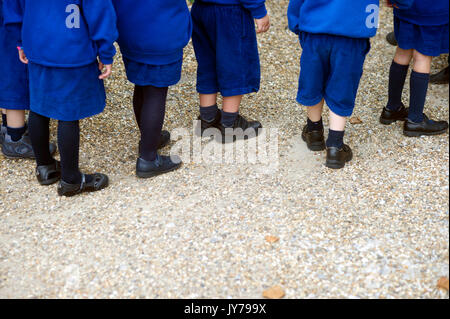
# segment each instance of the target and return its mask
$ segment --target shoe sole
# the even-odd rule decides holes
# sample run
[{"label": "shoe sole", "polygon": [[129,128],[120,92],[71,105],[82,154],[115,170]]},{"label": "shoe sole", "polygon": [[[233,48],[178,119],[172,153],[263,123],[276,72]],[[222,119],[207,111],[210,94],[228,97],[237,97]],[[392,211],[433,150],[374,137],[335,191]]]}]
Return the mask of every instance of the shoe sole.
[{"label": "shoe sole", "polygon": [[432,136],[444,134],[446,133],[448,129],[444,129],[444,130],[433,132],[425,133],[421,132],[407,131],[403,131],[403,134],[408,137],[413,137],[428,136]]},{"label": "shoe sole", "polygon": [[152,178],[157,176],[171,172],[181,168],[182,164],[181,162],[180,164],[169,169],[164,171],[152,172],[142,172],[136,171],[136,174],[139,178],[144,179]]},{"label": "shoe sole", "polygon": [[380,117],[379,121],[381,124],[386,125],[390,125],[398,121],[399,121],[403,122],[407,120],[404,119],[392,120],[381,118]]},{"label": "shoe sole", "polygon": [[322,151],[326,149],[326,145],[325,142],[320,142],[308,144],[306,141],[306,139],[302,134],[302,138],[305,143],[306,143],[309,150],[316,152]]},{"label": "shoe sole", "polygon": [[353,152],[349,159],[347,159],[345,163],[342,164],[341,162],[331,161],[327,160],[325,164],[325,166],[331,169],[340,169],[344,168],[346,164],[350,162],[353,158]]},{"label": "shoe sole", "polygon": [[84,190],[80,192],[72,193],[68,193],[64,194],[59,193],[59,191],[58,190],[58,195],[62,197],[72,197],[83,194],[84,193],[92,193],[100,191],[108,187],[109,185],[109,177],[105,184],[100,187],[99,189],[93,190]]},{"label": "shoe sole", "polygon": [[2,154],[8,159],[13,159],[11,160],[18,159],[35,159],[35,157],[33,156],[26,156],[16,155],[6,154],[6,153],[2,151]]},{"label": "shoe sole", "polygon": [[246,141],[251,139],[256,138],[259,136],[259,130],[260,129],[256,130],[256,135],[250,137],[245,135],[244,137],[240,136],[233,135],[233,139],[232,141],[227,139],[228,136],[220,135],[222,136],[218,139],[214,139],[218,142],[224,144],[230,144],[234,143],[238,141]]},{"label": "shoe sole", "polygon": [[55,178],[44,181],[38,181],[41,186],[48,186],[52,185],[56,183],[60,180],[60,177],[56,178]]}]

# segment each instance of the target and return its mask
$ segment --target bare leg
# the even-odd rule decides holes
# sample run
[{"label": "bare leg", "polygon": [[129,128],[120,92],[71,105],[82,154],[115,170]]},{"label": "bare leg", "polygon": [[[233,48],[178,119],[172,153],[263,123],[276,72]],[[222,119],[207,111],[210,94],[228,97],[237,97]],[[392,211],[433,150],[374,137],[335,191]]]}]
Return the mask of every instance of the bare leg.
[{"label": "bare leg", "polygon": [[6,110],[8,127],[13,128],[21,128],[25,126],[25,111],[21,110]]},{"label": "bare leg", "polygon": [[215,105],[217,102],[217,93],[215,94],[200,94],[200,106],[203,107],[207,107]]},{"label": "bare leg", "polygon": [[347,118],[345,117],[340,116],[336,114],[330,110],[329,116],[330,128],[331,130],[336,131],[344,131],[345,129],[346,122]]},{"label": "bare leg", "polygon": [[414,49],[413,55],[414,63],[413,68],[415,72],[429,74],[431,71],[431,67],[432,57],[430,56],[426,56],[415,50]]},{"label": "bare leg", "polygon": [[229,113],[235,113],[239,111],[240,105],[243,97],[241,94],[240,96],[226,97],[223,98],[223,111]]},{"label": "bare leg", "polygon": [[396,54],[395,52],[394,62],[401,65],[409,65],[413,57],[413,51],[412,49],[408,50],[400,49],[402,48],[397,47]]},{"label": "bare leg", "polygon": [[309,119],[313,122],[318,122],[322,118],[322,114],[324,102],[323,98],[321,102],[320,102],[316,105],[311,107],[307,107],[307,114]]}]

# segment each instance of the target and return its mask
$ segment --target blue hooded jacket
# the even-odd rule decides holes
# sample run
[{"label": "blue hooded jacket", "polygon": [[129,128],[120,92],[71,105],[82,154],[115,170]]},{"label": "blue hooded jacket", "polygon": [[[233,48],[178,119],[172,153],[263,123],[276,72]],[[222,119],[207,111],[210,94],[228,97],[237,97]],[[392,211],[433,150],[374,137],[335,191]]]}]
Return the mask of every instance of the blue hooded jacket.
[{"label": "blue hooded jacket", "polygon": [[[378,21],[380,0],[291,0],[289,4],[288,13],[289,26],[290,30],[298,34],[302,31],[318,34],[327,34],[357,38],[369,38],[375,36],[378,28]],[[402,8],[409,8],[414,0],[393,0],[392,2]]]},{"label": "blue hooded jacket", "polygon": [[240,5],[250,11],[255,19],[259,19],[265,17],[267,14],[267,12],[265,4],[265,0],[195,0],[197,1],[207,3],[211,3],[225,5]]},{"label": "blue hooded jacket", "polygon": [[417,25],[424,26],[438,26],[442,25],[449,24],[449,0],[414,0],[414,3],[411,8],[407,9],[395,9],[394,13],[397,17],[401,19]]},{"label": "blue hooded jacket", "polygon": [[99,57],[104,64],[112,64],[115,53],[114,42],[117,38],[116,17],[113,5],[110,0],[4,0],[4,13],[5,23],[9,29],[22,29],[21,38],[17,38],[17,44],[21,43],[28,58],[31,62],[45,66],[54,67],[80,67],[93,63]]},{"label": "blue hooded jacket", "polygon": [[113,0],[117,15],[117,24],[119,32],[119,37],[118,42],[120,46],[122,54],[127,58],[134,61],[154,65],[163,65],[172,63],[181,59],[183,55],[183,49],[188,43],[191,37],[192,31],[192,25],[190,13],[185,0]]}]

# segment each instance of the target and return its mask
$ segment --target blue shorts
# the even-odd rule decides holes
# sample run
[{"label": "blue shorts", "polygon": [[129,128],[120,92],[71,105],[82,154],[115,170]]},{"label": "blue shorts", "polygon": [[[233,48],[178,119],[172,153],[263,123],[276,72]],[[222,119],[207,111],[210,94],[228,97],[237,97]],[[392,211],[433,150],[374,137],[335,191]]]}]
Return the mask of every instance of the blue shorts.
[{"label": "blue shorts", "polygon": [[324,99],[329,107],[335,114],[346,117],[350,116],[353,112],[358,89],[363,70],[366,55],[370,50],[370,39],[360,39],[321,34],[314,34],[303,32],[300,35],[300,42],[303,50],[301,58],[301,67],[297,100],[301,104],[308,106],[314,106]]},{"label": "blue shorts", "polygon": [[30,86],[30,109],[34,112],[49,118],[64,121],[74,121],[93,116],[103,112],[106,102],[106,95],[103,81],[98,79],[100,73],[97,61],[87,66],[72,68],[61,68],[47,67],[29,62]]},{"label": "blue shorts", "polygon": [[427,56],[431,56],[435,57],[444,54],[449,53],[449,24],[438,26],[421,26],[413,24],[395,17],[394,18],[394,28],[395,34],[399,47],[405,50],[413,49]]},{"label": "blue shorts", "polygon": [[26,65],[20,62],[17,49],[15,45],[16,41],[9,35],[1,24],[4,22],[0,18],[0,108],[16,110],[29,110],[29,97],[28,74],[28,69]]},{"label": "blue shorts", "polygon": [[212,94],[220,92],[225,97],[248,94],[260,90],[260,64],[255,27],[254,21],[250,12],[239,5],[218,5],[196,1],[191,11],[193,22],[193,44],[198,63],[197,80],[197,91],[202,94]]},{"label": "blue shorts", "polygon": [[129,81],[138,86],[152,86],[160,88],[168,87],[176,84],[181,80],[182,65],[183,61],[182,59],[174,63],[166,65],[150,65],[130,60],[124,57],[123,59],[127,75]]}]

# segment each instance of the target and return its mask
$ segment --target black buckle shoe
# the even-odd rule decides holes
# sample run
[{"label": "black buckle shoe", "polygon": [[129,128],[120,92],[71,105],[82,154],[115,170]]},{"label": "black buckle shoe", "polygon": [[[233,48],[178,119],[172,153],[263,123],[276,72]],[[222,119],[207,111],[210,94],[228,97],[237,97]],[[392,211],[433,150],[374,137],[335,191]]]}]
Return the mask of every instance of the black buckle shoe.
[{"label": "black buckle shoe", "polygon": [[86,175],[82,173],[82,182],[79,184],[70,184],[65,182],[61,180],[58,187],[58,192],[59,196],[71,197],[85,192],[94,192],[99,191],[109,186],[109,179],[107,175],[96,173],[90,176],[94,177],[90,183],[86,183]]},{"label": "black buckle shoe", "polygon": [[157,155],[157,158],[153,161],[147,161],[141,158],[138,158],[136,166],[136,173],[139,178],[149,178],[153,177],[173,171],[181,167],[182,163],[180,158],[176,156],[172,157],[168,156]]},{"label": "black buckle shoe", "polygon": [[5,128],[2,124],[0,127],[0,145],[2,145],[4,141],[7,130],[6,127]]},{"label": "black buckle shoe", "polygon": [[258,136],[262,128],[262,124],[257,121],[249,121],[241,115],[238,115],[232,127],[225,127],[220,122],[219,128],[221,135],[221,142],[225,144],[225,143],[229,143],[234,142],[237,140],[247,140]]},{"label": "black buckle shoe", "polygon": [[430,121],[428,117],[424,113],[424,119],[421,123],[417,123],[413,122],[408,119],[405,123],[403,132],[405,136],[412,137],[429,136],[443,134],[448,130],[449,124],[445,121]]},{"label": "black buckle shoe", "polygon": [[327,167],[333,169],[339,169],[344,168],[346,163],[351,161],[353,157],[353,153],[351,149],[348,145],[344,144],[342,148],[340,149],[336,147],[331,147],[327,148],[326,168]]},{"label": "black buckle shoe", "polygon": [[407,108],[402,104],[402,105],[399,109],[394,111],[389,109],[386,107],[384,107],[379,120],[381,124],[385,125],[389,125],[397,121],[406,121],[408,116],[409,109]]},{"label": "black buckle shoe", "polygon": [[60,162],[55,160],[56,161],[52,164],[48,165],[37,166],[36,171],[36,175],[38,182],[42,185],[46,186],[51,185],[59,181],[61,177],[61,169]]},{"label": "black buckle shoe", "polygon": [[322,151],[326,149],[326,146],[324,136],[324,130],[318,131],[313,131],[309,132],[308,130],[308,126],[306,125],[303,130],[302,134],[302,138],[306,143],[308,148],[312,151]]},{"label": "black buckle shoe", "polygon": [[214,128],[219,129],[221,118],[221,112],[222,111],[218,110],[215,118],[211,121],[207,121],[201,118],[201,116],[198,117],[199,124],[200,125],[196,127],[195,132],[196,136],[202,137],[204,133],[207,129]]},{"label": "black buckle shoe", "polygon": [[430,83],[435,84],[447,84],[449,83],[450,73],[450,67],[447,67],[438,73],[430,76]]}]

